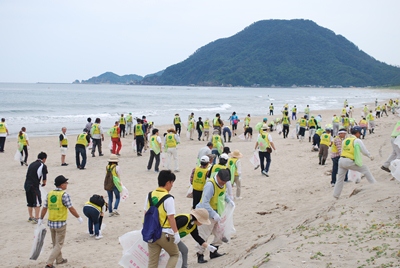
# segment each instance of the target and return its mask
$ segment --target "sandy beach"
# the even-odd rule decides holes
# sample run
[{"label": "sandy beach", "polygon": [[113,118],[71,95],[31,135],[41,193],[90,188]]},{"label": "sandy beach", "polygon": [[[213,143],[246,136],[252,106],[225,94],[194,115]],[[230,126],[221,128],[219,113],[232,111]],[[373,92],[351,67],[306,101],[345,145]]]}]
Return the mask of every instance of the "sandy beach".
[{"label": "sandy beach", "polygon": [[[318,165],[318,152],[312,152],[307,130],[305,142],[300,143],[298,139],[291,137],[296,124],[292,122],[288,140],[272,131],[273,140],[278,152],[272,154],[272,161],[268,178],[260,174],[260,170],[255,170],[249,160],[253,153],[256,140],[256,132],[251,142],[241,140],[237,137],[232,137],[232,142],[226,144],[232,151],[238,149],[244,155],[242,159],[242,200],[237,200],[234,218],[236,232],[229,244],[222,245],[219,250],[227,255],[210,261],[209,256],[205,255],[209,263],[197,264],[195,241],[189,236],[182,239],[189,248],[189,267],[392,267],[398,267],[400,258],[398,230],[400,226],[399,197],[399,182],[380,168],[391,152],[390,134],[399,117],[391,115],[376,120],[375,134],[367,135],[363,142],[375,158],[372,162],[364,156],[364,163],[368,166],[378,183],[371,185],[363,178],[359,184],[346,183],[339,201],[333,198],[329,172],[333,168],[329,155],[326,166]],[[143,206],[147,193],[157,187],[157,174],[146,170],[149,152],[138,158],[132,149],[133,134],[122,139],[123,146],[119,164],[122,171],[121,180],[129,191],[129,198],[119,206],[120,217],[104,217],[103,239],[95,240],[87,234],[87,220],[82,211],[84,204],[93,193],[107,195],[103,188],[105,169],[110,153],[108,149],[109,136],[103,144],[104,156],[88,157],[86,170],[78,170],[75,165],[75,135],[69,135],[69,150],[67,156],[68,167],[60,167],[60,156],[57,136],[47,137],[30,137],[29,163],[35,160],[38,153],[43,150],[48,154],[47,165],[49,169],[47,191],[52,190],[54,178],[60,174],[70,179],[67,191],[71,196],[73,205],[85,221],[82,225],[69,213],[66,239],[62,252],[68,263],[56,267],[119,267],[118,262],[122,255],[122,249],[117,238],[129,231],[140,229],[143,217]],[[1,215],[0,226],[2,231],[0,247],[1,267],[44,267],[51,250],[51,238],[48,232],[42,252],[37,261],[29,260],[35,225],[27,222],[28,216],[23,185],[27,168],[13,159],[17,146],[15,137],[8,136],[5,147],[5,153],[0,154],[2,169],[0,180],[4,183],[1,189]],[[180,171],[171,193],[175,198],[177,213],[189,213],[192,200],[186,197],[190,174],[195,165],[198,151],[207,142],[197,140],[189,141],[183,128],[178,152]],[[311,111],[312,115],[322,115],[322,126],[331,122],[332,114],[341,112],[339,107],[334,111]],[[354,111],[354,118],[359,122],[361,111],[360,107]],[[171,126],[157,126],[162,135]],[[274,116],[268,116],[269,121],[281,115],[276,107]],[[252,118],[251,127],[260,122],[263,118]],[[243,132],[241,123],[238,134]],[[356,188],[358,193],[351,195]],[[202,115],[195,113],[195,118]]]}]

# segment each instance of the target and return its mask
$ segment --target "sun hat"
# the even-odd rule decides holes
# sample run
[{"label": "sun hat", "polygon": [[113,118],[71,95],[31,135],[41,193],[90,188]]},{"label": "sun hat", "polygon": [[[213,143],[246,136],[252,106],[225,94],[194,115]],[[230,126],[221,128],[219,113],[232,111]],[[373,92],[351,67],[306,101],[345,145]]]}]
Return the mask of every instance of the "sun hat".
[{"label": "sun hat", "polygon": [[55,186],[57,187],[64,183],[68,181],[69,180],[62,175],[60,175],[56,177],[54,183]]},{"label": "sun hat", "polygon": [[114,154],[111,154],[109,160],[108,158],[108,162],[119,162],[118,156]]},{"label": "sun hat", "polygon": [[209,215],[207,210],[203,208],[198,208],[196,209],[192,209],[190,213],[191,214],[195,217],[197,221],[203,225],[210,225],[211,223],[209,219]]},{"label": "sun hat", "polygon": [[210,160],[209,157],[205,155],[206,156],[202,156],[200,160],[200,162],[207,162],[207,164]]},{"label": "sun hat", "polygon": [[263,124],[262,129],[268,129],[268,125],[267,124]]},{"label": "sun hat", "polygon": [[172,133],[176,134],[176,131],[172,128],[171,128],[167,130],[168,134],[170,132],[174,132]]},{"label": "sun hat", "polygon": [[243,156],[240,152],[240,151],[236,149],[237,150],[234,150],[231,154],[231,156],[237,158],[241,158]]},{"label": "sun hat", "polygon": [[219,170],[217,174],[215,175],[220,178],[220,180],[224,181],[228,182],[226,181],[230,181],[231,177],[230,179],[230,173],[228,169],[223,169]]}]

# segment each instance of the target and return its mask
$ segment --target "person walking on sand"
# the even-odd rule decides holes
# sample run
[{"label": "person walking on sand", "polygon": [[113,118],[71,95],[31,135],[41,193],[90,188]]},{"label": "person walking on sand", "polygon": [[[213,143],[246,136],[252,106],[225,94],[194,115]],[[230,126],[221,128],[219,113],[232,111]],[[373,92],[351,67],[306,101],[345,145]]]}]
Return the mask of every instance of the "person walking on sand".
[{"label": "person walking on sand", "polygon": [[162,151],[162,141],[160,137],[159,136],[159,130],[155,128],[155,129],[152,130],[152,135],[150,138],[150,155],[147,167],[148,172],[149,171],[151,170],[154,158],[155,158],[155,172],[159,172],[160,156],[160,155]]},{"label": "person walking on sand", "polygon": [[66,133],[67,129],[68,128],[64,127],[61,129],[61,133],[59,136],[59,140],[61,156],[61,166],[65,166],[69,165],[65,162],[66,155],[68,148],[68,139]]},{"label": "person walking on sand", "polygon": [[222,128],[224,125],[223,121],[221,120],[220,115],[218,112],[215,116],[215,117],[213,121],[213,126],[214,130],[218,130],[218,134],[221,135],[221,132]]},{"label": "person walking on sand", "polygon": [[71,214],[77,218],[79,223],[83,223],[83,220],[72,205],[70,195],[66,191],[68,184],[68,179],[61,175],[55,178],[55,183],[56,189],[51,191],[47,194],[38,224],[41,225],[43,219],[49,210],[48,224],[47,224],[50,229],[53,247],[53,248],[47,261],[45,268],[54,268],[54,261],[58,264],[63,264],[67,263],[67,259],[64,259],[61,251],[65,240],[67,223],[68,211],[69,210]]},{"label": "person walking on sand", "polygon": [[198,121],[196,124],[196,129],[198,133],[198,141],[201,141],[201,137],[203,132],[204,126],[202,120],[201,116],[200,118],[199,116]]},{"label": "person walking on sand", "polygon": [[[75,147],[76,164],[77,168],[82,170],[85,169],[87,159],[86,148],[88,145],[90,140],[90,136],[87,133],[85,128],[82,133],[77,136],[77,139]],[[80,155],[82,158],[82,163],[80,160]]]},{"label": "person walking on sand", "polygon": [[[119,160],[117,155],[113,154],[111,154],[109,159],[108,160],[108,164],[106,168],[106,173],[110,172],[112,176],[112,183],[109,184],[111,185],[107,185],[106,186],[107,182],[105,182],[105,186],[108,196],[108,203],[109,217],[115,216],[119,216],[120,214],[118,211],[118,209],[120,201],[120,192],[122,192],[122,184],[120,178],[121,170],[120,172],[120,168],[118,165]],[[113,207],[113,202],[114,196],[115,194],[115,203]]]},{"label": "person walking on sand", "polygon": [[232,187],[235,183],[236,187],[236,194],[235,199],[242,199],[241,194],[241,173],[242,175],[241,163],[240,159],[243,155],[241,154],[239,150],[235,150],[229,155],[231,156],[228,160],[227,164],[230,170],[231,176],[231,181]]},{"label": "person walking on sand", "polygon": [[121,114],[120,118],[119,119],[120,136],[120,137],[125,138],[126,128],[125,129],[126,125],[126,120],[124,116],[124,114]]},{"label": "person walking on sand", "polygon": [[127,122],[126,129],[126,135],[132,135],[132,131],[133,121],[132,113],[130,112],[126,117],[126,124]]},{"label": "person walking on sand", "polygon": [[385,171],[390,173],[391,172],[389,168],[391,162],[396,159],[400,159],[400,147],[396,144],[395,143],[396,138],[399,136],[400,136],[400,121],[398,121],[394,127],[394,128],[391,134],[391,140],[390,140],[392,148],[392,152],[391,153],[387,159],[383,164],[381,167],[381,169]]},{"label": "person walking on sand", "polygon": [[121,131],[119,127],[119,122],[117,121],[115,121],[115,123],[113,127],[109,130],[111,137],[112,144],[112,148],[111,152],[112,154],[116,154],[118,156],[120,155],[120,151],[122,147],[121,139]]},{"label": "person walking on sand", "polygon": [[299,141],[302,142],[304,140],[306,128],[307,126],[307,117],[305,114],[302,119],[301,117],[300,119],[299,126],[299,130],[298,135],[300,139]]},{"label": "person walking on sand", "polygon": [[[271,162],[271,157],[272,149],[276,151],[276,149],[273,142],[272,137],[268,132],[267,134],[268,128],[268,127],[265,123],[262,127],[262,132],[258,135],[254,150],[258,150],[256,149],[259,148],[259,154],[261,171],[262,175],[269,177],[269,174],[268,174]],[[264,165],[264,158],[266,161],[266,165]]]},{"label": "person walking on sand", "polygon": [[331,130],[330,128],[326,128],[325,131],[320,137],[319,157],[319,165],[325,165],[326,160],[328,156],[329,151],[329,147],[332,145],[333,139],[331,135]]},{"label": "person walking on sand", "polygon": [[100,118],[96,118],[95,123],[93,124],[91,129],[90,132],[92,139],[93,144],[92,147],[92,153],[91,151],[92,157],[95,157],[96,146],[98,149],[99,156],[103,156],[102,149],[102,142],[104,141],[104,137],[103,130],[100,124],[101,123],[101,119]]},{"label": "person walking on sand", "polygon": [[[220,135],[218,130],[214,128],[213,135],[211,138],[212,146],[213,144],[212,150],[212,154],[216,155],[217,157],[223,152],[224,144],[222,139]],[[215,164],[216,159],[215,157],[214,162]]]},{"label": "person walking on sand", "polygon": [[282,119],[283,131],[282,129],[283,133],[283,139],[288,138],[290,124],[290,119],[287,115],[283,115]]},{"label": "person walking on sand", "polygon": [[173,123],[175,128],[176,134],[177,132],[179,136],[181,132],[181,119],[178,113],[176,113],[174,117]]},{"label": "person walking on sand", "polygon": [[[38,154],[37,160],[31,163],[28,168],[24,185],[24,188],[26,193],[26,197],[29,217],[27,222],[37,223],[39,217],[40,207],[42,204],[42,199],[40,189],[40,183],[42,180],[42,187],[46,185],[47,177],[48,170],[45,164],[47,158],[47,154],[43,152]],[[33,216],[33,211],[35,212],[35,216]]]},{"label": "person walking on sand", "polygon": [[229,117],[232,128],[232,135],[235,136],[237,135],[237,126],[239,121],[240,121],[237,115],[236,116],[236,112],[233,112],[230,118]]},{"label": "person walking on sand", "polygon": [[1,118],[0,127],[0,153],[4,153],[4,150],[6,138],[9,134],[5,121],[5,118]]},{"label": "person walking on sand", "polygon": [[[21,160],[24,157],[23,161],[20,160],[21,166],[26,165],[24,166],[28,166],[27,162],[28,158],[28,153],[29,139],[27,134],[26,133],[26,128],[24,127],[22,127],[18,135],[17,143],[18,143],[20,154],[21,152]],[[24,153],[25,154],[25,158],[24,155]]]},{"label": "person walking on sand", "polygon": [[342,144],[342,149],[341,156],[339,160],[339,167],[337,180],[335,184],[333,195],[336,199],[338,199],[342,191],[346,174],[348,170],[352,170],[357,171],[365,175],[365,176],[370,183],[377,183],[374,177],[367,166],[363,165],[362,160],[362,154],[363,154],[371,159],[371,161],[375,159],[368,151],[363,143],[360,138],[361,134],[361,128],[357,126],[352,128],[350,137],[345,139]]},{"label": "person walking on sand", "polygon": [[167,134],[165,137],[164,143],[166,146],[166,150],[168,158],[167,163],[167,169],[170,169],[172,158],[174,159],[174,168],[175,166],[174,172],[179,172],[179,163],[177,153],[177,146],[180,142],[180,138],[179,136],[173,128],[171,128],[167,130]]},{"label": "person walking on sand", "polygon": [[203,141],[207,140],[205,141],[209,140],[210,126],[209,118],[206,118],[206,120],[204,122],[203,140]]},{"label": "person walking on sand", "polygon": [[[336,182],[336,181],[338,170],[338,166],[341,153],[342,149],[342,143],[346,136],[347,132],[347,130],[343,128],[341,128],[338,132],[338,136],[336,136],[333,140],[331,150],[331,158],[333,166],[332,167],[331,181],[331,185],[333,188]],[[347,174],[346,172],[346,177],[344,181],[346,182],[348,181]]]},{"label": "person walking on sand", "polygon": [[312,117],[308,120],[307,125],[308,123],[309,133],[309,141],[310,143],[312,138],[316,132],[316,127],[317,129],[318,124],[317,120],[313,117],[315,116],[310,116]]},{"label": "person walking on sand", "polygon": [[162,228],[162,233],[159,239],[148,244],[149,261],[148,268],[157,268],[161,249],[164,249],[170,256],[166,267],[171,268],[175,267],[178,261],[179,255],[179,250],[177,245],[180,241],[180,237],[175,218],[175,202],[173,196],[169,194],[177,177],[169,170],[162,170],[158,176],[158,188],[148,194],[144,206],[144,213],[146,214],[152,204],[154,207],[163,197],[164,199],[163,204],[158,207],[160,225]]},{"label": "person walking on sand", "polygon": [[86,131],[84,132],[90,132],[90,130],[92,127],[93,123],[91,121],[93,120],[90,118],[91,117],[87,118],[87,124],[85,126]]},{"label": "person walking on sand", "polygon": [[269,107],[269,115],[273,115],[274,113],[274,106],[272,102]]},{"label": "person walking on sand", "polygon": [[204,186],[207,180],[207,174],[210,161],[209,156],[205,155],[201,157],[200,162],[200,166],[195,167],[192,171],[190,178],[190,182],[193,188],[193,203],[192,208],[194,209],[196,206],[200,201],[202,194]]},{"label": "person walking on sand", "polygon": [[142,156],[142,151],[144,147],[145,143],[144,136],[144,131],[142,125],[142,120],[138,118],[137,120],[137,124],[134,127],[134,140],[136,140],[136,146],[137,156]]}]

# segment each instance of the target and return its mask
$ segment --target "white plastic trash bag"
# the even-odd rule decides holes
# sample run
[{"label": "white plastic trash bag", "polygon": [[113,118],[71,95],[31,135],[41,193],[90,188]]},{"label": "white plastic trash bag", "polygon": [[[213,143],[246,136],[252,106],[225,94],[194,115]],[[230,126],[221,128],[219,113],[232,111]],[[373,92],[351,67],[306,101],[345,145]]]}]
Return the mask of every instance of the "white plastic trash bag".
[{"label": "white plastic trash bag", "polygon": [[249,160],[256,169],[260,164],[260,161],[258,151],[255,151],[252,156]]},{"label": "white plastic trash bag", "polygon": [[245,140],[245,136],[243,132],[242,135],[241,133],[238,137],[242,140]]},{"label": "white plastic trash bag", "polygon": [[352,170],[349,170],[348,173],[348,179],[354,182],[358,183],[362,180],[361,179],[362,174],[360,172]]},{"label": "white plastic trash bag", "polygon": [[15,155],[14,156],[14,160],[21,162],[23,161],[23,158],[20,151],[17,149]]},{"label": "white plastic trash bag", "polygon": [[37,260],[42,250],[43,245],[47,230],[44,224],[40,224],[42,225],[37,225],[34,231],[34,238],[31,252],[31,256],[30,259],[33,260]]},{"label": "white plastic trash bag", "polygon": [[392,161],[391,162],[389,168],[393,177],[397,180],[400,181],[400,159],[396,159]]},{"label": "white plastic trash bag", "polygon": [[193,187],[194,186],[190,185],[187,192],[186,197],[189,198],[193,198]]},{"label": "white plastic trash bag", "polygon": [[233,219],[233,215],[235,207],[236,206],[232,206],[230,203],[226,203],[225,209],[222,215],[221,216],[221,220],[217,223],[215,233],[216,236],[224,242],[227,243],[230,241],[232,234],[236,233],[236,231],[234,227]]},{"label": "white plastic trash bag", "polygon": [[[147,243],[142,240],[141,230],[136,230],[127,233],[119,237],[119,241],[123,249],[123,255],[118,264],[126,268],[133,268],[144,267],[142,268],[148,267],[148,263],[149,255]],[[159,263],[158,267],[165,268],[169,258],[168,253],[162,250],[160,254]],[[182,267],[182,257],[180,253],[178,262],[176,266],[178,268]]]},{"label": "white plastic trash bag", "polygon": [[136,142],[135,139],[132,143],[132,147],[134,152],[138,151],[137,150]]},{"label": "white plastic trash bag", "polygon": [[282,134],[282,125],[280,124],[279,123],[276,127],[276,130],[280,136],[281,132]]},{"label": "white plastic trash bag", "polygon": [[122,202],[127,201],[125,200],[129,197],[129,193],[126,187],[123,185],[122,188],[122,192],[121,190],[120,197]]},{"label": "white plastic trash bag", "polygon": [[167,153],[163,152],[161,154],[160,152],[161,164],[165,169],[167,166],[166,164],[167,160]]},{"label": "white plastic trash bag", "polygon": [[394,144],[398,146],[399,148],[400,146],[400,134],[399,137],[398,135],[394,141]]}]

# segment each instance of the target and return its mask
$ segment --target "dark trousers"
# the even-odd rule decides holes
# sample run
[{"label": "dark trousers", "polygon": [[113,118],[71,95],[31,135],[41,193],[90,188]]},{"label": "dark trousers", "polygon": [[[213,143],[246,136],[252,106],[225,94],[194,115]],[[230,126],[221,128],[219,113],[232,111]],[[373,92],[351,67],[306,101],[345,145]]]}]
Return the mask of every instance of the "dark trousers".
[{"label": "dark trousers", "polygon": [[[27,163],[28,155],[28,150],[27,145],[24,145],[22,150],[21,152],[21,156],[24,157],[24,161],[22,163],[21,161],[21,166],[23,163]],[[25,158],[24,156],[25,153]]]},{"label": "dark trousers", "polygon": [[[78,168],[84,168],[86,164],[87,158],[86,152],[86,148],[82,147],[75,147],[76,160],[76,164]],[[82,163],[80,160],[80,156],[82,156]]]},{"label": "dark trousers", "polygon": [[92,154],[94,154],[96,149],[96,145],[97,146],[99,154],[102,154],[102,140],[100,139],[92,139]]},{"label": "dark trousers", "polygon": [[125,128],[125,124],[121,124],[119,125],[120,131],[120,135],[121,137],[125,137],[126,132]]},{"label": "dark trousers", "polygon": [[157,154],[152,150],[150,150],[150,156],[147,168],[149,171],[152,167],[152,166],[154,158],[156,159],[155,166],[155,171],[158,172],[159,170],[160,158],[160,154],[161,153]]},{"label": "dark trousers", "polygon": [[201,191],[193,190],[193,204],[192,208],[195,209],[197,204],[200,202],[202,196],[202,192],[204,191]]},{"label": "dark trousers", "polygon": [[4,147],[6,139],[6,137],[0,137],[0,152],[3,152],[4,151]]},{"label": "dark trousers", "polygon": [[[99,218],[100,220],[100,212],[96,209],[94,207],[88,206],[84,206],[83,211],[84,215],[88,218],[88,230],[90,234],[94,234],[97,236],[99,235],[100,223]],[[94,231],[93,229],[94,226]]]},{"label": "dark trousers", "polygon": [[[331,159],[333,164],[332,168],[331,181],[331,185],[332,183],[335,184],[336,182],[336,180],[338,172],[339,162],[340,156],[332,158]],[[348,171],[346,172],[345,181],[348,181]]]},{"label": "dark trousers", "polygon": [[289,125],[288,124],[284,124],[283,127],[283,138],[287,138],[289,133]]},{"label": "dark trousers", "polygon": [[269,115],[273,115],[273,110],[270,110]]},{"label": "dark trousers", "polygon": [[[263,152],[259,151],[260,164],[261,170],[262,172],[263,170],[268,173],[271,161],[271,158],[270,153],[266,152]],[[265,169],[264,167],[264,158],[266,161]]]},{"label": "dark trousers", "polygon": [[175,126],[175,130],[180,136],[181,130],[181,124],[177,124],[173,125]]},{"label": "dark trousers", "polygon": [[136,141],[137,153],[142,153],[142,152],[144,145],[144,137],[142,136],[136,136]]}]

